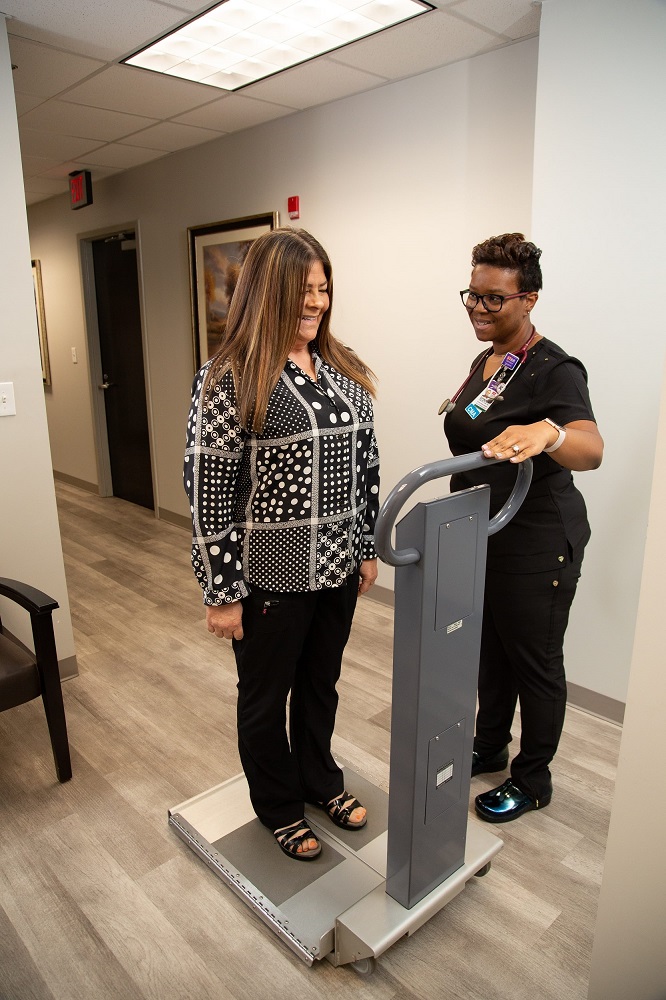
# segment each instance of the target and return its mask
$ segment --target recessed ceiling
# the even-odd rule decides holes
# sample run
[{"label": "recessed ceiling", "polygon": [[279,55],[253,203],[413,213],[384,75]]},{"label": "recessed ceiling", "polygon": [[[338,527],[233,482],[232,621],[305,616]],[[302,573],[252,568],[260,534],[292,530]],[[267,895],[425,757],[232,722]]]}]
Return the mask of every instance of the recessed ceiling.
[{"label": "recessed ceiling", "polygon": [[121,60],[212,6],[192,0],[85,0],[3,0],[12,59],[27,204],[67,192],[69,172],[89,168],[96,180],[230,133],[431,70],[539,34],[540,4],[533,0],[431,0],[434,10],[246,87],[238,94],[226,94],[209,86],[120,64]]}]

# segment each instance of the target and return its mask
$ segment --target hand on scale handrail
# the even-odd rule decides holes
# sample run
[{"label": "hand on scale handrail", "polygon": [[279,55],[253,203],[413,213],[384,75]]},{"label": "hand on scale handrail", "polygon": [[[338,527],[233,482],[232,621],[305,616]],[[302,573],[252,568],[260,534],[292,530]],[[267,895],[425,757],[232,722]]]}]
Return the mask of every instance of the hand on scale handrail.
[{"label": "hand on scale handrail", "polygon": [[[410,472],[396,484],[379,511],[375,531],[375,544],[379,557],[389,565],[403,566],[418,562],[422,554],[416,549],[394,550],[391,541],[391,534],[399,513],[409,498],[425,483],[480,467],[489,463],[497,463],[508,459],[490,459],[481,452],[475,452],[429,463]],[[504,505],[488,523],[488,534],[492,535],[505,526],[515,514],[525,498],[531,482],[533,468],[531,459],[527,459],[517,466],[517,476],[512,493]]]}]

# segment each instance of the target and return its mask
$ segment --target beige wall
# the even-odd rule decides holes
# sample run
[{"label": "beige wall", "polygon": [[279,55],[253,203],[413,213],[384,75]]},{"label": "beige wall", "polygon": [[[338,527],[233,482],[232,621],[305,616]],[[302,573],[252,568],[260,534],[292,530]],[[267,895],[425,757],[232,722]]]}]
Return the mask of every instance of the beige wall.
[{"label": "beige wall", "polygon": [[[64,674],[75,672],[74,648],[56,511],[39,351],[15,107],[5,20],[0,14],[0,190],[2,194],[2,242],[0,246],[0,301],[2,305],[2,319],[0,323],[0,382],[13,383],[17,415],[0,417],[0,453],[2,484],[0,495],[0,576],[21,580],[47,593],[59,602],[60,608],[54,614],[58,652]],[[28,616],[14,605],[0,598],[3,624],[29,646],[32,642]]]},{"label": "beige wall", "polygon": [[[663,641],[660,633],[664,610],[663,584],[666,549],[666,395],[664,390],[658,430],[646,552],[619,765],[605,863],[592,960],[589,1000],[664,1000],[666,993],[666,864],[664,860],[664,831],[666,827],[666,799],[655,763],[660,761],[663,744],[665,694]],[[666,391],[666,368],[662,374],[662,385]]]},{"label": "beige wall", "polygon": [[534,176],[534,227],[547,250],[548,289],[556,286],[558,294],[544,299],[543,314],[551,330],[559,329],[589,366],[596,412],[607,444],[603,468],[584,482],[594,530],[579,595],[574,605],[567,649],[574,653],[579,683],[624,698],[622,664],[631,661],[625,720],[591,969],[589,1000],[663,1000],[666,996],[666,867],[663,856],[666,803],[658,768],[666,710],[666,676],[663,665],[663,568],[666,561],[666,403],[664,375],[664,328],[655,291],[665,287],[664,256],[666,148],[662,123],[666,96],[666,5],[657,0],[549,0],[542,8]]},{"label": "beige wall", "polygon": [[[193,372],[186,231],[188,226],[275,210],[286,220],[286,197],[301,195],[302,225],[317,235],[331,253],[336,275],[335,331],[358,350],[381,377],[377,415],[385,483],[388,487],[414,465],[443,455],[445,448],[437,407],[458,384],[475,349],[457,293],[468,282],[470,246],[492,232],[530,225],[531,171],[537,46],[534,40],[206,144],[94,185],[94,206],[72,213],[64,197],[35,205],[29,212],[32,251],[42,258],[53,367],[53,387],[47,401],[55,470],[87,482],[97,482],[77,236],[137,222],[142,271],[158,507],[186,516],[187,510],[181,479],[184,424]],[[491,90],[505,109],[506,125],[494,140],[496,157],[489,173],[487,141],[479,123],[487,113],[486,96]],[[392,572],[384,568],[382,583],[392,586]],[[71,363],[71,347],[76,346],[80,364]]]},{"label": "beige wall", "polygon": [[568,674],[577,684],[625,701],[643,559],[666,336],[651,293],[641,294],[641,289],[663,288],[665,277],[662,247],[666,216],[663,188],[666,171],[665,131],[654,124],[663,119],[666,96],[666,6],[659,0],[547,0],[542,9],[535,137],[533,230],[543,249],[545,287],[538,309],[541,328],[580,357],[588,367],[593,405],[606,446],[602,469],[577,477],[586,497],[593,531],[567,636]]}]

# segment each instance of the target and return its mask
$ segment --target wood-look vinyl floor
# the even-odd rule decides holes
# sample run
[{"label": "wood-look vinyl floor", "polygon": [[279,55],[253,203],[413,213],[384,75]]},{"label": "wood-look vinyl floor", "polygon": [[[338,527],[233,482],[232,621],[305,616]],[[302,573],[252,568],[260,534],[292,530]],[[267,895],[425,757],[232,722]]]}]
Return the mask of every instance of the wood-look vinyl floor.
[{"label": "wood-look vinyl floor", "polygon": [[[75,775],[70,783],[58,785],[40,701],[0,714],[0,997],[5,1000],[268,1000],[275,998],[370,1000],[584,1000],[620,735],[620,728],[570,708],[554,770],[555,793],[550,807],[495,830],[505,843],[486,878],[471,879],[464,891],[421,929],[386,952],[370,978],[319,961],[309,970],[204,866],[167,826],[167,808],[240,772],[235,731],[235,675],[230,645],[207,634],[199,590],[190,571],[188,532],[156,520],[150,512],[115,499],[102,499],[59,483],[59,509],[80,675],[63,685]],[[392,611],[365,598],[360,603],[344,666],[335,750],[385,789],[388,776]],[[472,796],[496,783],[491,775],[473,779]]]}]

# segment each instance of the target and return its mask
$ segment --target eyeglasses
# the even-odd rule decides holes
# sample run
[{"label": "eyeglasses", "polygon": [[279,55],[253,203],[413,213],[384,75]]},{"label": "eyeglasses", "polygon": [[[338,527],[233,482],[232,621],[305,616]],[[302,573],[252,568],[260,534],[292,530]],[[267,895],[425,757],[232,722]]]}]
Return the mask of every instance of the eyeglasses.
[{"label": "eyeglasses", "polygon": [[529,295],[529,292],[514,293],[506,296],[496,294],[478,295],[468,289],[460,291],[461,300],[464,306],[471,311],[475,308],[479,301],[482,303],[482,307],[487,311],[492,312],[500,312],[505,301]]}]

